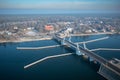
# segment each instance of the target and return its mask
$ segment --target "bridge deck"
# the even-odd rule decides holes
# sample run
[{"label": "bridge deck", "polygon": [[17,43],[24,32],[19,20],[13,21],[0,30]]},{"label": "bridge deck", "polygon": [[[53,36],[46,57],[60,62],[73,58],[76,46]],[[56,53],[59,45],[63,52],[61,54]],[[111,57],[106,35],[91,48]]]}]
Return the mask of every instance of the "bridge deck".
[{"label": "bridge deck", "polygon": [[[118,67],[111,63],[107,60],[100,56],[96,54],[95,53],[85,49],[80,46],[79,45],[79,50],[83,53],[89,56],[90,57],[91,57],[98,62],[102,64],[107,66],[113,70],[115,70],[113,71],[120,75],[120,67]],[[70,42],[67,40],[65,40],[65,44],[66,43],[70,46],[75,48],[76,50],[77,46],[75,43],[71,42]],[[63,39],[57,36],[54,36],[54,38],[60,41],[64,40]]]}]

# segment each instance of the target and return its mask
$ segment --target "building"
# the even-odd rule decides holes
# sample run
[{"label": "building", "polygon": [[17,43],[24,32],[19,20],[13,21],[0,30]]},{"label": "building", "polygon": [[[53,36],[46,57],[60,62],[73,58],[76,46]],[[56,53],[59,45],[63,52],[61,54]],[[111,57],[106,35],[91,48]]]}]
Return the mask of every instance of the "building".
[{"label": "building", "polygon": [[45,30],[48,31],[53,31],[54,29],[55,28],[51,25],[45,25]]},{"label": "building", "polygon": [[92,33],[92,30],[88,29],[90,30],[86,30],[85,33]]}]

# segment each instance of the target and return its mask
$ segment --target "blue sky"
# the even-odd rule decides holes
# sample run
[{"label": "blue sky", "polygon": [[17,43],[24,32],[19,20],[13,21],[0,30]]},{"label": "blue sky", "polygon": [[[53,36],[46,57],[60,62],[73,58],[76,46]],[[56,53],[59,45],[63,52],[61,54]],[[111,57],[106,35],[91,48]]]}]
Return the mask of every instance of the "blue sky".
[{"label": "blue sky", "polygon": [[28,14],[26,13],[30,14],[34,14],[37,13],[35,14],[46,13],[100,13],[98,12],[105,13],[119,13],[120,9],[120,0],[0,0],[0,13],[3,14]]}]

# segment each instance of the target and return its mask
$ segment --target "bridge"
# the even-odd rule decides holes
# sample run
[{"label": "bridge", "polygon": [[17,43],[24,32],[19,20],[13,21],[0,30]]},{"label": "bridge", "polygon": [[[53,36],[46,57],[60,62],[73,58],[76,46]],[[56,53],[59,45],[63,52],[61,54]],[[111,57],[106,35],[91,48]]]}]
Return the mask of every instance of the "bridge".
[{"label": "bridge", "polygon": [[[59,36],[55,35],[54,34],[54,39],[61,42],[61,45],[66,45],[70,47],[70,48],[74,48],[74,50],[75,50],[77,55],[87,55],[88,56],[90,61],[93,61],[94,60],[100,63],[101,64],[100,68],[98,72],[100,74],[104,77],[109,80],[120,80],[120,62],[119,60],[117,64],[116,64],[110,61],[109,61],[102,57],[98,55],[93,52],[92,52],[89,50],[80,46],[78,45],[80,44],[76,44],[72,42],[69,40],[65,40],[65,38],[60,38]],[[111,49],[106,49],[102,48],[105,50],[109,50]],[[117,49],[112,49],[115,50],[119,50]],[[100,48],[101,49],[96,49],[98,50],[102,49]],[[113,75],[115,76],[112,76]]]},{"label": "bridge", "polygon": [[[99,67],[98,73],[104,77],[109,80],[120,80],[120,60],[116,59],[109,61],[102,57],[94,53],[93,51],[104,50],[114,50],[118,51],[119,50],[120,52],[120,49],[115,49],[105,48],[101,48],[89,50],[86,46],[85,44],[91,42],[93,42],[101,40],[107,39],[108,37],[101,38],[88,41],[84,42],[80,42],[74,43],[71,41],[71,37],[67,40],[64,38],[59,37],[56,33],[53,37],[53,39],[58,41],[58,43],[59,41],[61,45],[56,45],[41,47],[17,47],[18,50],[37,50],[41,49],[52,48],[66,45],[67,46],[70,48],[75,50],[77,55],[80,56],[80,55],[84,56],[88,56],[86,57],[90,60],[88,61],[95,61],[99,63],[100,65],[100,69]],[[28,68],[38,63],[40,63],[48,59],[60,57],[65,56],[71,55],[74,53],[65,53],[67,54],[62,54],[50,56],[45,57],[36,61],[25,66],[24,65],[24,69]],[[83,47],[82,47],[78,44],[83,44]]]}]

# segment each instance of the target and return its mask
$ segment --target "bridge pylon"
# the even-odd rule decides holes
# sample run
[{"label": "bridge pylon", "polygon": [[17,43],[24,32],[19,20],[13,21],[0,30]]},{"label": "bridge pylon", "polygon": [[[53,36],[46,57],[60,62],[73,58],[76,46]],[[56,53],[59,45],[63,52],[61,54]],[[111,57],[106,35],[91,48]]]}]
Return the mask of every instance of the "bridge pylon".
[{"label": "bridge pylon", "polygon": [[65,40],[65,36],[62,41],[61,39],[61,45],[66,45]]},{"label": "bridge pylon", "polygon": [[86,44],[84,41],[83,45],[84,49],[88,50],[87,49]]},{"label": "bridge pylon", "polygon": [[70,43],[71,41],[71,35],[68,40]]},{"label": "bridge pylon", "polygon": [[81,51],[79,49],[79,44],[75,44],[77,45],[76,52],[77,55],[82,55]]},{"label": "bridge pylon", "polygon": [[95,60],[91,57],[89,57],[89,61],[91,62]]}]

